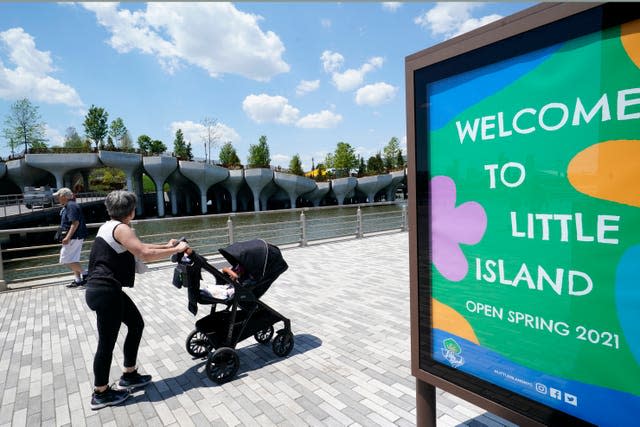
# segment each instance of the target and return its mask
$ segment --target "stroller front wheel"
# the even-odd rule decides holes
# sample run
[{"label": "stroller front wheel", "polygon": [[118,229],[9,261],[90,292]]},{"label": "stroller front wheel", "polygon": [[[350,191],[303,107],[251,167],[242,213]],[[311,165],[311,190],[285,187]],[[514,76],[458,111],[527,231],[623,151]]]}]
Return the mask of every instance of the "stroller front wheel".
[{"label": "stroller front wheel", "polygon": [[186,340],[186,347],[187,351],[191,356],[201,358],[199,357],[204,357],[212,350],[212,346],[205,334],[201,332],[196,329],[194,329],[189,335]]},{"label": "stroller front wheel", "polygon": [[294,346],[294,338],[293,333],[289,330],[283,329],[278,332],[272,343],[272,347],[273,351],[277,356],[281,357],[285,357],[290,353]]},{"label": "stroller front wheel", "polygon": [[268,343],[271,339],[274,333],[274,328],[273,326],[269,326],[269,327],[255,333],[254,337],[258,343],[264,344]]},{"label": "stroller front wheel", "polygon": [[227,347],[222,347],[209,354],[206,365],[206,371],[208,378],[219,384],[225,383],[235,376],[239,368],[239,358],[236,351],[234,349]]}]

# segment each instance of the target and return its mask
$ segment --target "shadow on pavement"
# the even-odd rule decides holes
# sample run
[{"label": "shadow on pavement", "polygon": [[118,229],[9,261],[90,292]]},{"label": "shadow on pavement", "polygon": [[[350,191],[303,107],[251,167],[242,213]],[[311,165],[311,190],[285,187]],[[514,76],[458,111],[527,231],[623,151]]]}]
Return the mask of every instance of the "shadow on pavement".
[{"label": "shadow on pavement", "polygon": [[[193,360],[196,364],[181,374],[176,376],[155,381],[143,389],[133,391],[132,396],[122,404],[127,405],[145,401],[158,402],[179,395],[193,389],[204,387],[219,386],[208,378],[205,371],[206,358]],[[283,359],[274,354],[271,347],[271,343],[263,344],[256,343],[245,347],[237,348],[238,355],[240,359],[240,365],[238,373],[230,382],[248,375],[251,371],[264,368]],[[322,340],[310,334],[296,334],[294,348],[287,357],[293,357],[322,346]]]}]

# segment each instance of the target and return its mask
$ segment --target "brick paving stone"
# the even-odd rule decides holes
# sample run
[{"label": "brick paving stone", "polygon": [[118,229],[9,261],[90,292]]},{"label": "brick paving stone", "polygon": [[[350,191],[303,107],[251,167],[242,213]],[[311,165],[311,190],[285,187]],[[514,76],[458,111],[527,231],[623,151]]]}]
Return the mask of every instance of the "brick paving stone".
[{"label": "brick paving stone", "polygon": [[29,414],[26,421],[26,426],[29,427],[37,427],[41,425],[42,421],[40,412],[36,412],[36,413]]},{"label": "brick paving stone", "polygon": [[[275,357],[269,344],[260,346],[251,337],[236,346],[241,363],[237,378],[221,386],[206,378],[205,359],[195,359],[186,352],[185,339],[194,328],[195,321],[209,313],[210,307],[200,306],[197,317],[187,311],[186,291],[171,286],[172,266],[169,262],[137,277],[135,288],[126,290],[141,311],[146,324],[137,362],[141,372],[153,375],[153,383],[130,397],[123,405],[92,411],[89,404],[93,386],[92,364],[97,338],[95,314],[86,307],[83,291],[68,289],[60,282],[0,294],[0,425],[145,426],[330,426],[415,425],[415,379],[410,372],[410,354],[407,233],[390,233],[371,237],[310,245],[305,248],[283,248],[283,254],[290,267],[271,287],[261,300],[291,320],[296,345],[288,358]],[[447,393],[437,390],[437,425],[514,426],[500,418]],[[111,383],[121,375],[122,347],[127,327],[121,327],[110,371]],[[224,265],[217,257],[211,262],[219,267]]]}]

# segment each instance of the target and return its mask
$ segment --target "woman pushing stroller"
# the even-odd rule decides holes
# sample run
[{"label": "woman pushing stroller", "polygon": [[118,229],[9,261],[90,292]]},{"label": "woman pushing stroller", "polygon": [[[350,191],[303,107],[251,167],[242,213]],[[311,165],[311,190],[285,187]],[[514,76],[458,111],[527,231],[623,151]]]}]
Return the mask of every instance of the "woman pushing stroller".
[{"label": "woman pushing stroller", "polygon": [[[91,409],[98,409],[123,402],[129,395],[129,389],[144,386],[151,382],[151,376],[139,374],[136,367],[138,350],[142,335],[144,324],[141,314],[129,296],[123,291],[123,287],[133,287],[137,263],[159,260],[177,253],[185,253],[189,248],[188,244],[171,239],[166,244],[147,244],[139,240],[130,224],[135,216],[137,198],[134,193],[119,190],[109,193],[105,199],[105,204],[110,220],[100,227],[91,249],[89,261],[89,277],[86,286],[86,301],[90,309],[96,312],[97,319],[98,343],[93,365],[94,375],[94,390],[91,401]],[[124,361],[123,373],[115,387],[109,386],[109,373],[114,349],[120,327],[123,322],[127,327],[127,334],[123,345]]]}]

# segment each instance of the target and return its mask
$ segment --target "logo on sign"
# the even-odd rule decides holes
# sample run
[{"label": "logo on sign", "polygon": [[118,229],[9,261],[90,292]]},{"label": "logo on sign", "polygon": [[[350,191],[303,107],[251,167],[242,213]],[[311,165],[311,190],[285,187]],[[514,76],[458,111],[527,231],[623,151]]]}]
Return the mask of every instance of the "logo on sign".
[{"label": "logo on sign", "polygon": [[578,406],[578,400],[577,396],[570,394],[565,392],[564,397],[564,402],[574,406]]},{"label": "logo on sign", "polygon": [[539,393],[543,394],[547,394],[547,386],[544,384],[540,383],[536,383],[535,386],[536,391]]},{"label": "logo on sign", "polygon": [[458,343],[452,338],[448,338],[443,340],[443,344],[442,353],[444,358],[450,363],[452,367],[456,368],[464,364],[465,361],[463,357],[459,356],[462,350]]}]

